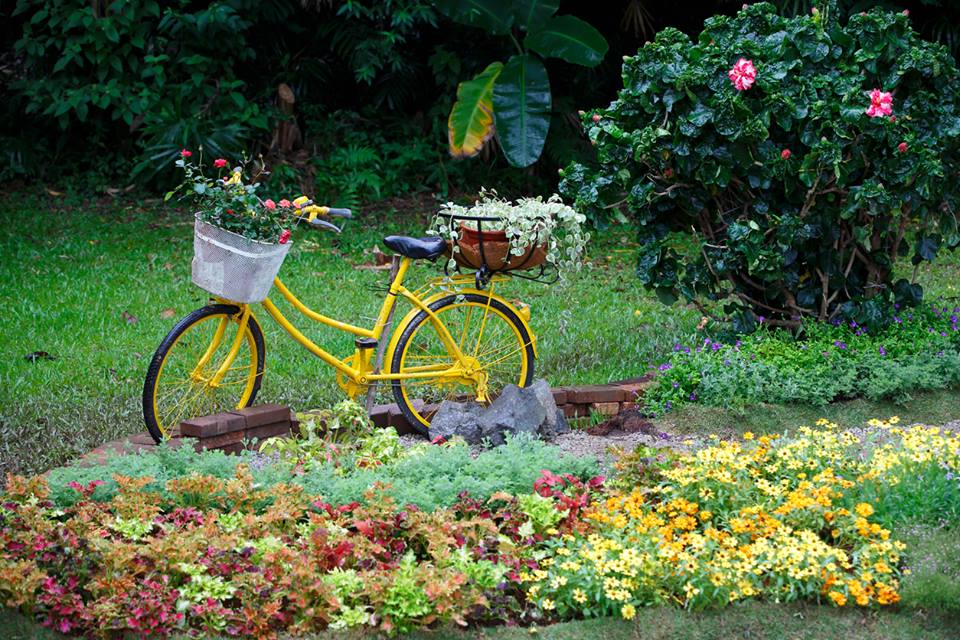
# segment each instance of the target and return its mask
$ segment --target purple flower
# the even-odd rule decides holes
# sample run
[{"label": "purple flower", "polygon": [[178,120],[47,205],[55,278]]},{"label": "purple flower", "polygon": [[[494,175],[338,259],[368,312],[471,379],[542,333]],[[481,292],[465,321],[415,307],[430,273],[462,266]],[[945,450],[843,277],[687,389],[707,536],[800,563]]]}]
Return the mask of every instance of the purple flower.
[{"label": "purple flower", "polygon": [[858,324],[854,321],[850,321],[849,325],[851,329],[852,328],[857,328],[858,326]]},{"label": "purple flower", "polygon": [[878,350],[881,357],[888,355],[884,347],[881,345]]},{"label": "purple flower", "polygon": [[673,348],[673,351],[677,352],[681,350],[682,347],[680,343],[676,343]]},{"label": "purple flower", "polygon": [[665,409],[668,410],[672,409],[672,403],[671,401],[667,401],[665,404]]},{"label": "purple flower", "polygon": [[842,350],[846,349],[847,347],[846,343],[838,340],[834,342],[834,346]]},{"label": "purple flower", "polygon": [[695,392],[691,392],[689,396],[689,400],[692,402],[696,401],[696,396]]},{"label": "purple flower", "polygon": [[674,389],[679,388],[680,385],[679,382],[675,381],[672,384],[672,385]]},{"label": "purple flower", "polygon": [[757,320],[759,324],[763,324],[764,323],[766,319],[765,317],[761,315],[762,316],[757,316]]},{"label": "purple flower", "polygon": [[668,362],[666,362],[659,365],[658,368],[661,372],[670,370],[672,368],[672,364]]},{"label": "purple flower", "polygon": [[713,343],[712,347],[713,351],[717,351],[723,346],[719,343]]},{"label": "purple flower", "polygon": [[689,355],[691,352],[690,348],[688,347],[684,347],[683,352],[684,350],[684,353]]},{"label": "purple flower", "polygon": [[903,321],[902,320],[899,316],[894,316],[893,321],[897,324],[902,324]]},{"label": "purple flower", "polygon": [[729,358],[725,358],[723,362],[724,366],[730,366],[731,364],[731,360],[730,362]]}]

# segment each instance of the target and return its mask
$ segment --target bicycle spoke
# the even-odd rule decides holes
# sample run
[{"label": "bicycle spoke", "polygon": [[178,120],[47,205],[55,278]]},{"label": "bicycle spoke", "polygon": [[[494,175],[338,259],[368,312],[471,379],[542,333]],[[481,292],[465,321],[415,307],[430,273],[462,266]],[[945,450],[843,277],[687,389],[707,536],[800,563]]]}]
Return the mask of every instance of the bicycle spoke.
[{"label": "bicycle spoke", "polygon": [[[234,320],[226,326],[218,344],[210,348],[224,315],[211,315],[199,320],[184,331],[170,349],[165,360],[154,392],[158,426],[167,433],[183,420],[240,406],[254,383],[256,361],[252,334],[247,330],[241,345],[241,350],[226,369],[216,387],[211,387],[209,383],[219,371],[230,348],[237,336],[239,326]],[[208,356],[204,367],[197,371],[197,364],[204,355]]]}]

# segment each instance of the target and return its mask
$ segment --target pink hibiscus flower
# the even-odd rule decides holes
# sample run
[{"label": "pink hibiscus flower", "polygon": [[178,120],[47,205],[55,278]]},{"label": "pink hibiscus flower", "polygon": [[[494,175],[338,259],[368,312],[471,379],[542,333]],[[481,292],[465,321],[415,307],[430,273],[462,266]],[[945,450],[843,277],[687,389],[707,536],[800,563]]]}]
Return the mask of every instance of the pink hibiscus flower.
[{"label": "pink hibiscus flower", "polygon": [[871,117],[877,117],[888,116],[892,114],[892,94],[889,92],[884,92],[879,89],[873,89],[870,93],[871,104],[864,112]]},{"label": "pink hibiscus flower", "polygon": [[728,76],[735,87],[739,91],[748,90],[756,80],[757,72],[751,60],[740,58],[732,68],[728,72]]}]

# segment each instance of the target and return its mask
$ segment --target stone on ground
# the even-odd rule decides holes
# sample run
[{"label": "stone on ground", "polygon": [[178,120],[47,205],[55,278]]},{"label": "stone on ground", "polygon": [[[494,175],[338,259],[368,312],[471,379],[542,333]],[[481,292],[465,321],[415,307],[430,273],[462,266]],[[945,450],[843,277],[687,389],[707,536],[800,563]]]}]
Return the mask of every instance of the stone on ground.
[{"label": "stone on ground", "polygon": [[479,444],[485,440],[494,446],[504,444],[507,434],[525,433],[547,439],[570,430],[561,411],[557,407],[547,382],[539,379],[524,389],[514,385],[507,385],[498,397],[486,408],[474,402],[464,403],[445,401],[431,421],[429,436],[431,440],[440,437],[447,439],[454,436],[463,437],[469,444]]}]

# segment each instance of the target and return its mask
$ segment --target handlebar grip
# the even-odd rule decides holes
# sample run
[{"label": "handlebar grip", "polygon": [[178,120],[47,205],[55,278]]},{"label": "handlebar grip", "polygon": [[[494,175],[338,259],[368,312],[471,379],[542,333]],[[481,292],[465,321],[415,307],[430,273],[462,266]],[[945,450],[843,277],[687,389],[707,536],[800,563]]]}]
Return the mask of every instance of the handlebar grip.
[{"label": "handlebar grip", "polygon": [[347,218],[352,218],[352,213],[351,209],[347,208],[328,208],[328,214],[331,216]]},{"label": "handlebar grip", "polygon": [[322,219],[317,218],[313,220],[307,222],[312,226],[318,228],[324,228],[332,230],[337,233],[341,233],[341,229],[335,225]]}]

